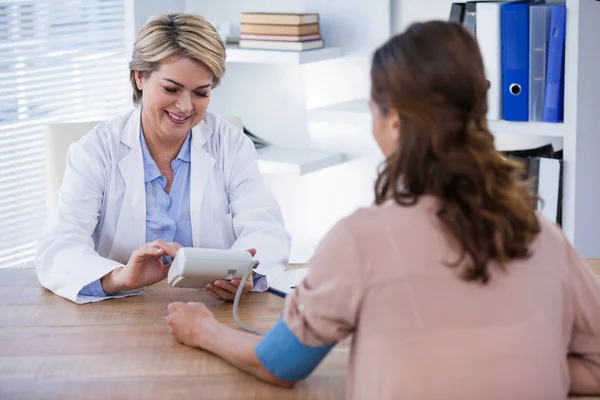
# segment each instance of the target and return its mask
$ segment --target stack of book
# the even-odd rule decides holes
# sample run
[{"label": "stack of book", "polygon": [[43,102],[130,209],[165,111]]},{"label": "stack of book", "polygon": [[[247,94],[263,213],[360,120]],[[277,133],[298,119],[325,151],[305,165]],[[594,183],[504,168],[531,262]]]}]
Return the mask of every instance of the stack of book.
[{"label": "stack of book", "polygon": [[265,13],[242,13],[241,18],[241,32],[239,46],[241,48],[257,49],[303,51],[321,48],[325,45],[320,33],[318,14]]}]

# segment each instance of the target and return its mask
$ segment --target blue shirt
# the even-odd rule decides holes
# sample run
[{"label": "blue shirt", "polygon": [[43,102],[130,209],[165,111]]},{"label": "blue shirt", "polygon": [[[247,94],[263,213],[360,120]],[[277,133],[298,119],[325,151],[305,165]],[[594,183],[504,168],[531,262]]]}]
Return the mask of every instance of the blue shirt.
[{"label": "blue shirt", "polygon": [[[166,177],[162,176],[155,162],[151,156],[142,131],[140,137],[143,158],[146,206],[146,242],[162,239],[167,242],[178,242],[183,247],[193,247],[192,232],[190,214],[190,198],[191,132],[188,133],[177,157],[171,163],[174,174],[169,193],[164,192],[167,182]],[[78,294],[83,295],[101,297],[108,296],[103,290],[99,279],[82,288]],[[254,278],[254,291],[265,291],[268,287],[268,283],[264,275],[256,274]],[[164,263],[171,263],[170,257],[165,256]]]},{"label": "blue shirt", "polygon": [[159,239],[169,242],[177,242],[183,247],[193,247],[190,214],[190,157],[191,133],[188,134],[177,157],[170,163],[174,174],[169,193],[165,192],[167,181],[166,177],[161,174],[149,151],[143,134],[140,135],[143,155],[146,202],[146,243]]}]

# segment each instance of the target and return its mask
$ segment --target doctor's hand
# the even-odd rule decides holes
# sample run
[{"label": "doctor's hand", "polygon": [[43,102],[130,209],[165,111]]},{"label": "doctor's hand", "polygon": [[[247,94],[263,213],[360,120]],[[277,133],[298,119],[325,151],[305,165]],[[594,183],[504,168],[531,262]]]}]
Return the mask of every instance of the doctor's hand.
[{"label": "doctor's hand", "polygon": [[161,258],[166,255],[175,258],[177,252],[182,246],[175,242],[166,242],[159,239],[152,242],[148,243],[133,251],[133,252],[126,266],[118,268],[101,278],[101,284],[104,292],[111,293],[141,288],[159,282],[167,277],[170,264],[165,265]]},{"label": "doctor's hand", "polygon": [[[238,288],[241,283],[241,279],[234,279],[230,281],[226,280],[218,280],[213,283],[215,284],[208,284],[204,289],[205,292],[220,300],[233,301]],[[254,271],[243,284],[243,295],[253,289],[253,281]],[[256,253],[256,249],[249,249],[247,250],[253,257]]]}]

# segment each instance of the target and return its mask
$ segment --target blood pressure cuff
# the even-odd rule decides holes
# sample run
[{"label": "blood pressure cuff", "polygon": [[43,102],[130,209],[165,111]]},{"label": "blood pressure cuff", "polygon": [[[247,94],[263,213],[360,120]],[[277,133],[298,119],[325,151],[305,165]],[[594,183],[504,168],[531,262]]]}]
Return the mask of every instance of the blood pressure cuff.
[{"label": "blood pressure cuff", "polygon": [[255,351],[257,357],[264,367],[275,376],[285,381],[294,382],[304,379],[313,371],[334,346],[336,343],[320,347],[313,347],[302,344],[283,320],[280,320],[265,336],[257,345]]}]

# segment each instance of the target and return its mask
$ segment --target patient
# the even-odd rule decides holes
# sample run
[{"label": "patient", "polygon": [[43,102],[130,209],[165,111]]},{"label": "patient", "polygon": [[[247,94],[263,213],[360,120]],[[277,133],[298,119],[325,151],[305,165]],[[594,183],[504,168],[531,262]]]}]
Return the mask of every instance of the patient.
[{"label": "patient", "polygon": [[569,394],[600,394],[600,287],[595,277],[559,229],[535,212],[527,187],[515,178],[521,166],[499,155],[485,117],[487,84],[478,47],[473,37],[459,25],[442,22],[428,22],[411,25],[403,34],[393,37],[374,53],[371,72],[372,85],[370,106],[373,117],[373,135],[386,157],[375,186],[375,205],[344,218],[327,234],[310,263],[308,277],[286,300],[283,318],[264,338],[223,326],[202,303],[170,304],[168,322],[177,341],[214,353],[237,367],[274,385],[289,386],[307,377],[336,342],[353,334],[346,397],[355,399],[563,399]]}]

